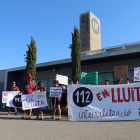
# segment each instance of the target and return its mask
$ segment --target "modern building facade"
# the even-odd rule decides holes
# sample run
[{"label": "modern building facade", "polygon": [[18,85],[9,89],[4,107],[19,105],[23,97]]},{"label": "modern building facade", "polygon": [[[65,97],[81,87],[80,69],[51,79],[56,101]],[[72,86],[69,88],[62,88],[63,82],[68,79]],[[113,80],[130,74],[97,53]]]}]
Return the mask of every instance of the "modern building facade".
[{"label": "modern building facade", "polygon": [[[134,43],[124,44],[122,45],[104,48],[104,49],[97,50],[84,52],[82,53],[81,62],[82,68],[81,66],[81,71],[89,73],[90,72],[97,71],[98,73],[98,84],[100,85],[104,85],[106,79],[107,81],[108,79],[111,85],[116,84],[116,78],[114,78],[114,66],[128,66],[128,76],[130,80],[130,84],[134,82],[134,68],[136,67],[140,67],[140,42],[136,42]],[[67,59],[49,62],[37,64],[36,72],[36,84],[38,81],[42,81],[45,87],[45,90],[47,97],[49,107],[43,109],[52,109],[51,100],[49,97],[49,91],[51,86],[53,85],[52,82],[55,78],[57,73],[58,74],[68,76],[70,80],[72,71],[71,64],[71,58]],[[18,87],[21,89],[25,81],[25,66],[21,67],[20,67],[3,70],[0,70],[0,92],[7,90],[7,88],[12,85],[11,84],[13,80],[16,81]],[[1,107],[5,108],[5,104],[0,103],[0,107]],[[2,96],[0,96],[0,100],[2,100]],[[124,77],[122,80],[124,84]]]},{"label": "modern building facade", "polygon": [[81,46],[81,50],[82,52],[96,50],[101,49],[101,35],[100,33],[101,29],[100,25],[100,21],[94,14],[89,11],[90,12],[88,12],[81,14],[80,15],[80,30]]}]

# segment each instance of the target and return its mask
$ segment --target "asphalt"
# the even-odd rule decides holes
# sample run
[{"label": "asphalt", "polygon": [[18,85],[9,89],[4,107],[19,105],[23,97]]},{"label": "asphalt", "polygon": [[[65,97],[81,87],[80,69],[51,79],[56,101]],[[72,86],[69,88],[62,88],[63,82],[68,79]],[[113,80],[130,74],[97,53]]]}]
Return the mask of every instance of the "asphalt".
[{"label": "asphalt", "polygon": [[[13,111],[11,116],[6,116],[8,110],[0,109],[0,140],[27,140],[25,139],[32,140],[62,140],[94,140],[140,140],[139,127],[140,129],[140,120],[132,121],[123,121],[103,122],[74,122],[68,121],[67,115],[63,115],[61,120],[60,121],[56,120],[48,120],[51,116],[51,111],[44,111],[44,120],[35,120],[35,116],[33,114],[31,119],[21,119],[23,112],[18,112],[18,115],[14,115]],[[57,119],[58,115],[56,115]]]}]

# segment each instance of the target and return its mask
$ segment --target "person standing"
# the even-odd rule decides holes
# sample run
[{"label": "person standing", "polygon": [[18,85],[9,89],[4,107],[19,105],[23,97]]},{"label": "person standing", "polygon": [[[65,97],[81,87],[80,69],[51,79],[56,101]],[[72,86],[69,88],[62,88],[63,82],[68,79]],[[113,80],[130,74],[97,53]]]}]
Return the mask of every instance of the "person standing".
[{"label": "person standing", "polygon": [[72,85],[73,83],[72,79],[71,81],[70,79],[68,82],[69,85]]},{"label": "person standing", "polygon": [[125,78],[125,82],[124,80],[125,84],[129,84],[129,78]]},{"label": "person standing", "polygon": [[78,78],[75,77],[74,80],[74,84],[79,84],[79,82]]},{"label": "person standing", "polygon": [[[49,119],[55,119],[55,116],[56,108],[57,106],[59,116],[57,120],[61,120],[61,112],[60,105],[61,97],[52,97],[52,102],[53,108],[52,117]],[[60,87],[58,84],[58,80],[54,80],[53,83],[53,87]]]},{"label": "person standing", "polygon": [[117,82],[117,84],[122,84],[122,80],[120,79],[118,79]]},{"label": "person standing", "polygon": [[[36,120],[39,119],[39,111],[41,115],[41,116],[40,120],[44,120],[43,114],[43,110],[42,112],[41,108],[36,108],[36,111],[37,117],[35,118]],[[45,91],[44,86],[42,82],[38,82],[37,85],[37,90],[40,90],[40,93]]]},{"label": "person standing", "polygon": [[[9,87],[7,91],[19,91],[19,88],[16,86],[16,82],[14,80],[12,83],[12,86]],[[9,111],[7,115],[10,115],[11,113],[11,107],[9,107]],[[15,115],[17,115],[17,110],[18,109],[14,108],[15,112]]]},{"label": "person standing", "polygon": [[[19,94],[24,91],[24,94],[33,94],[35,90],[35,84],[31,82],[31,77],[28,77],[27,79],[27,83],[25,83],[23,87],[19,93]],[[29,117],[28,117],[30,120],[31,116],[32,109],[29,109]],[[26,117],[26,110],[24,110],[24,115],[22,117],[24,120]]]},{"label": "person standing", "polygon": [[63,111],[65,107],[66,115],[68,114],[67,111],[67,89],[65,89],[65,85],[62,85],[62,91],[61,104],[61,115],[63,115]]},{"label": "person standing", "polygon": [[109,85],[109,80],[106,80],[105,83],[105,85]]}]

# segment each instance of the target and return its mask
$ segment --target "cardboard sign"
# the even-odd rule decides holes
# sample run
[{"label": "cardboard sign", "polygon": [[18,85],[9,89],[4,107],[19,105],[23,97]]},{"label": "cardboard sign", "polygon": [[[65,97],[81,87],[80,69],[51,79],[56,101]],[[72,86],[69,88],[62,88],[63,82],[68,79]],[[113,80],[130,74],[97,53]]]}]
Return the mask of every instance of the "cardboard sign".
[{"label": "cardboard sign", "polygon": [[59,84],[69,85],[68,84],[68,77],[66,76],[61,75],[57,74],[56,76],[56,80],[60,81],[59,82]]},{"label": "cardboard sign", "polygon": [[138,68],[134,68],[134,81],[140,81],[140,67],[136,67]]},{"label": "cardboard sign", "polygon": [[140,94],[140,83],[133,83],[131,84],[108,85],[77,85],[79,84],[68,85],[68,119],[71,121],[104,121],[123,120],[139,120],[140,118],[140,106],[139,108],[140,100],[139,96]]},{"label": "cardboard sign", "polygon": [[8,96],[9,92],[7,91],[2,91],[2,103],[7,103]]},{"label": "cardboard sign", "polygon": [[93,72],[89,73],[81,72],[79,82],[79,84],[88,85],[98,85],[98,72]]},{"label": "cardboard sign", "polygon": [[41,94],[39,91],[35,91],[35,93],[33,94],[22,95],[21,99],[22,97],[22,109],[25,110],[36,108],[38,108],[48,106],[47,102],[47,98],[45,92],[41,92]]},{"label": "cardboard sign", "polygon": [[115,66],[114,69],[114,77],[122,77],[127,78],[128,76],[128,66]]},{"label": "cardboard sign", "polygon": [[50,93],[49,97],[61,97],[62,92],[62,88],[60,87],[50,87]]},{"label": "cardboard sign", "polygon": [[19,91],[8,91],[9,95],[8,93],[7,103],[6,106],[11,107],[18,108],[22,108],[22,104],[21,95],[18,95]]}]

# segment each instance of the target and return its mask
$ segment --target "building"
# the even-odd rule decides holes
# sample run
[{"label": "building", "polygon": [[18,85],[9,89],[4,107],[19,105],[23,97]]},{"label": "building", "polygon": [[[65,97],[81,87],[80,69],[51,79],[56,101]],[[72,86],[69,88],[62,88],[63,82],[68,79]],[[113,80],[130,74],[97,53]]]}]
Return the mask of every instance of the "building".
[{"label": "building", "polygon": [[81,45],[81,49],[82,53],[84,51],[89,51],[101,49],[101,37],[100,33],[101,29],[100,25],[100,21],[94,14],[89,11],[90,12],[88,12],[81,14],[80,15],[80,31]]},{"label": "building", "polygon": [[[98,84],[100,85],[104,85],[105,80],[109,80],[111,85],[116,84],[116,78],[114,78],[114,66],[121,66],[128,65],[128,76],[130,79],[130,83],[134,83],[134,68],[136,67],[140,67],[140,42],[137,42],[133,43],[125,44],[117,46],[109,47],[102,49],[84,52],[82,53],[81,62],[82,68],[81,66],[82,72],[87,72],[87,73],[95,71],[98,71]],[[67,59],[49,62],[37,64],[37,66],[36,71],[37,69],[36,78],[36,82],[41,81],[42,81],[45,87],[48,103],[48,109],[52,108],[51,104],[51,100],[49,97],[49,90],[52,85],[52,82],[55,78],[56,74],[64,75],[69,77],[70,80],[70,78],[72,69],[71,68],[71,58]],[[19,89],[21,89],[24,83],[25,77],[25,66],[21,67],[20,67],[3,70],[0,70],[0,92],[7,90],[7,89],[11,84],[13,80],[15,80]],[[0,103],[0,107],[5,107],[5,104]],[[124,84],[124,77],[122,80]],[[0,100],[2,100],[1,97],[0,95]]]}]

